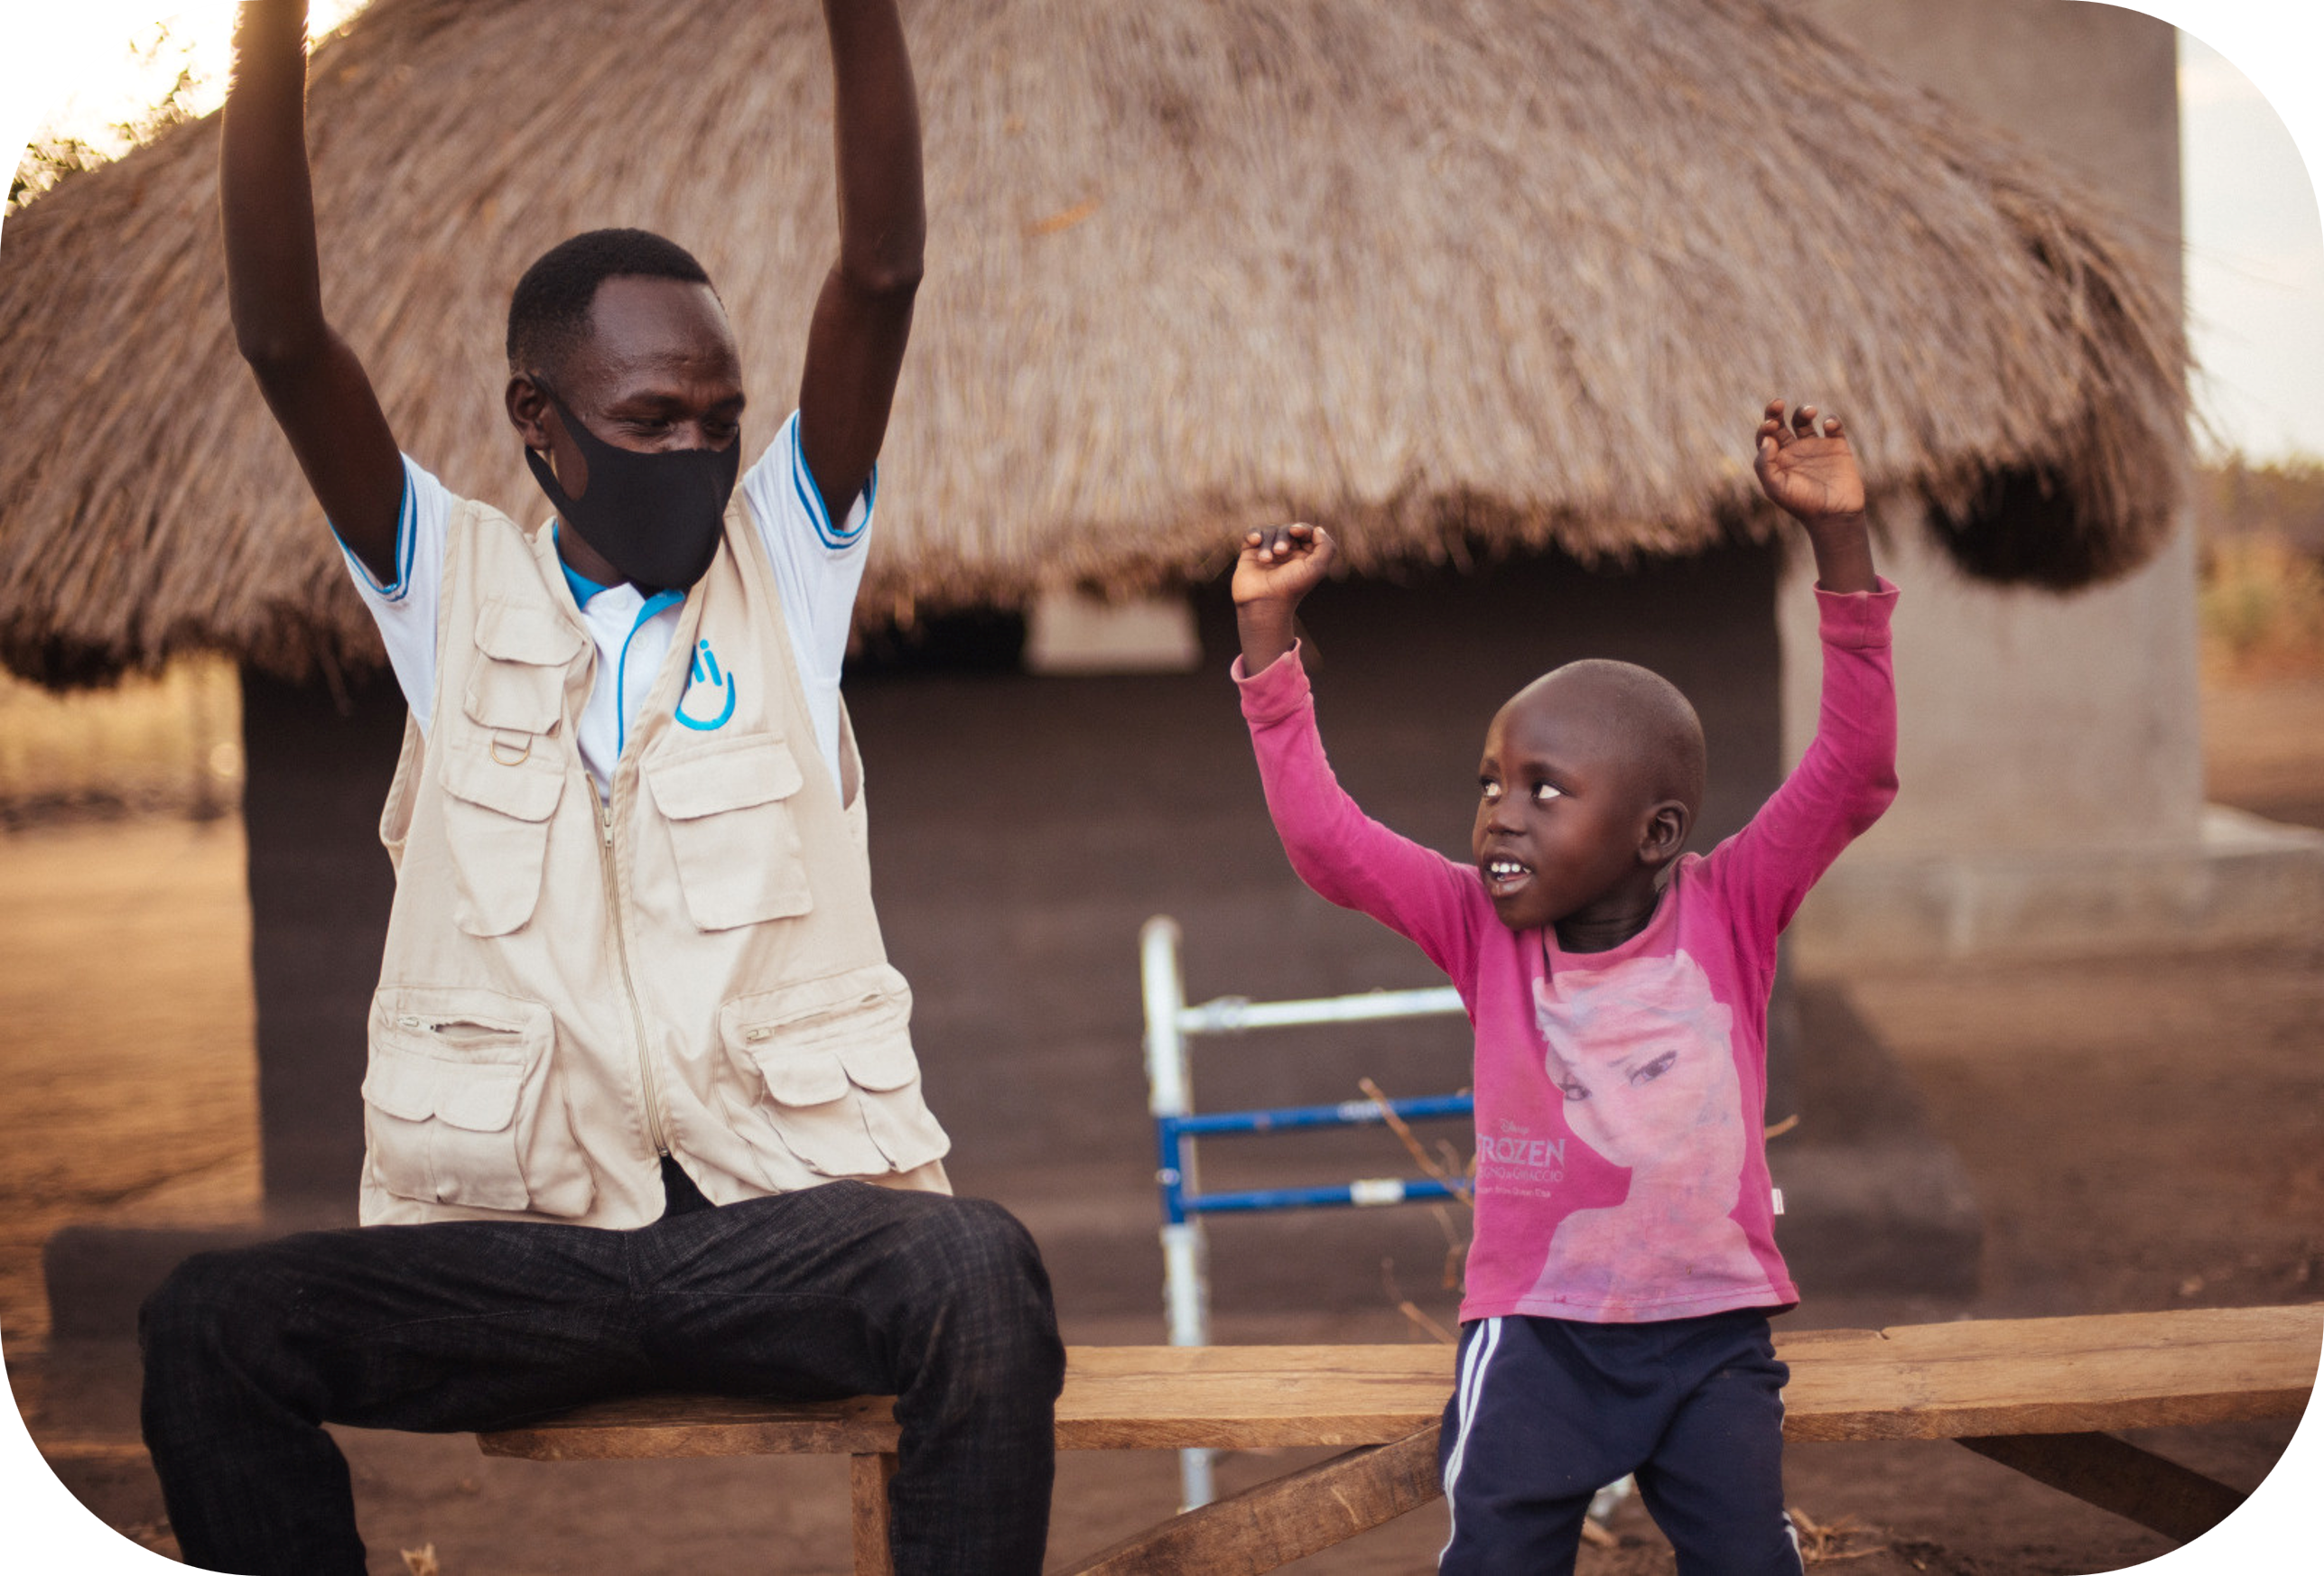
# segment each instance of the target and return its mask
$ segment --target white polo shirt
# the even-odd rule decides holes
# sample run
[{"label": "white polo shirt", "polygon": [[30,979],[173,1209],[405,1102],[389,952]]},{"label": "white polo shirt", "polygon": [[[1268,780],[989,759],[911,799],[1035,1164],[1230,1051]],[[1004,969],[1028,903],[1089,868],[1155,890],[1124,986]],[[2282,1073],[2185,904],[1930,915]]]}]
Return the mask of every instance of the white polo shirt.
[{"label": "white polo shirt", "polygon": [[[833,527],[799,448],[795,411],[739,485],[774,569],[795,657],[823,760],[837,777],[840,681],[876,496],[877,469],[840,526]],[[579,752],[601,793],[609,793],[612,768],[674,637],[683,596],[672,590],[647,597],[628,583],[604,588],[566,568],[565,578],[600,658],[578,730]],[[405,487],[396,540],[397,579],[383,587],[351,552],[345,555],[356,585],[380,631],[394,672],[422,734],[430,728],[437,663],[436,638],[448,522],[455,496],[436,478],[405,455]]]}]

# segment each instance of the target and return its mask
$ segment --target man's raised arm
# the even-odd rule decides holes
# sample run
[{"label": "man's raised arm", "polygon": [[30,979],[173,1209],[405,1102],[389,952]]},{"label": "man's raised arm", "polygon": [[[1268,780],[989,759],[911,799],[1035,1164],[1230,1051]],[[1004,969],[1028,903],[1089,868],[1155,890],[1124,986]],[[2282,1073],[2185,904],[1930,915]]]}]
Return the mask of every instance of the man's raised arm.
[{"label": "man's raised arm", "polygon": [[246,0],[237,23],[235,67],[222,122],[220,190],[229,301],[236,340],[325,513],[347,546],[383,586],[396,579],[396,533],[404,482],[398,448],[361,363],[323,318],[303,123],[306,0]]},{"label": "man's raised arm", "polygon": [[823,0],[834,67],[840,255],[820,293],[810,330],[799,401],[802,451],[834,523],[843,519],[869,477],[883,441],[922,272],[925,228],[919,116],[908,56],[895,0]]}]

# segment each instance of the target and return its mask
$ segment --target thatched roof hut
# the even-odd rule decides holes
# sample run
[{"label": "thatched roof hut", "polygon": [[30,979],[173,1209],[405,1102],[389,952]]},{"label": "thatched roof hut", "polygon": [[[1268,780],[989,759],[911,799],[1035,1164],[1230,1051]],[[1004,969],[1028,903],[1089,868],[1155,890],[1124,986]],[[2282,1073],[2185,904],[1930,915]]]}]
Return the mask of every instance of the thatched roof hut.
[{"label": "thatched roof hut", "polygon": [[[1957,558],[1979,573],[2068,587],[2135,565],[2169,530],[2180,488],[2184,344],[2157,252],[2055,173],[1821,34],[1773,0],[1494,0],[1416,6],[1362,0],[1020,0],[909,6],[929,150],[929,273],[892,433],[867,617],[944,604],[1015,604],[1059,581],[1123,590],[1213,571],[1232,524],[1297,512],[1338,525],[1359,569],[1550,545],[1585,558],[1687,551],[1767,524],[1750,514],[1747,434],[1760,401],[1782,390],[1848,412],[1880,495],[1929,497]],[[704,258],[738,322],[764,438],[787,405],[813,292],[833,248],[827,70],[813,0],[380,0],[315,59],[310,115],[329,310],[370,367],[403,443],[458,490],[543,513],[498,407],[506,292],[530,257],[575,229],[618,222],[665,231]],[[215,121],[200,121],[37,202],[7,227],[0,295],[0,655],[19,671],[61,682],[216,644],[287,675],[377,654],[294,464],[231,350],[215,214]]]}]

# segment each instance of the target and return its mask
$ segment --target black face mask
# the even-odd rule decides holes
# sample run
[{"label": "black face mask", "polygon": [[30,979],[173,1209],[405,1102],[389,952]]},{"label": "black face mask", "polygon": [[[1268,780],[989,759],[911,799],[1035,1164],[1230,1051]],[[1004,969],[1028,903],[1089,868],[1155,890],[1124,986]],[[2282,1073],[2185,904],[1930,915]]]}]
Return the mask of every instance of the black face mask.
[{"label": "black face mask", "polygon": [[615,447],[589,431],[543,379],[532,379],[557,410],[586,464],[588,478],[583,496],[568,496],[542,456],[526,446],[527,464],[560,516],[627,579],[649,590],[690,589],[709,570],[721,537],[723,515],[739,473],[739,438],[721,450],[698,449],[646,453]]}]

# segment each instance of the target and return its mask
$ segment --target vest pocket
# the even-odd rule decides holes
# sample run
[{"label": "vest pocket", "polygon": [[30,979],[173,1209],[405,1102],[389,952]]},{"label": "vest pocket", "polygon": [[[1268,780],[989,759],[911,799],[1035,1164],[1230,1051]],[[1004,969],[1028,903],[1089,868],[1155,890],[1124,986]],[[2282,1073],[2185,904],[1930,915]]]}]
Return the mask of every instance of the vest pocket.
[{"label": "vest pocket", "polygon": [[730,1053],[765,1091],[760,1106],[785,1145],[812,1169],[829,1177],[873,1175],[912,1170],[946,1154],[950,1142],[923,1102],[919,1070],[909,1041],[910,990],[902,975],[889,965],[878,964],[731,1000],[720,1012],[721,1032]]},{"label": "vest pocket", "polygon": [[813,905],[800,836],[788,801],[803,785],[802,771],[787,745],[780,737],[760,734],[645,761],[642,772],[668,830],[686,911],[699,929],[717,931],[806,913]]},{"label": "vest pocket", "polygon": [[463,730],[446,738],[442,770],[446,838],[456,877],[455,922],[467,934],[488,938],[523,928],[533,915],[542,885],[550,823],[565,787],[562,755],[547,737],[506,732],[484,734]]},{"label": "vest pocket", "polygon": [[562,718],[568,667],[581,650],[581,632],[552,609],[493,597],[483,603],[477,616],[474,638],[483,659],[471,666],[463,697],[463,712],[484,728],[548,734]]},{"label": "vest pocket", "polygon": [[420,1201],[566,1216],[584,1214],[593,1201],[593,1186],[561,1102],[546,1099],[553,1020],[546,1006],[484,990],[397,987],[377,992],[371,1020],[369,1061],[362,1089],[371,1171],[386,1192]]}]

